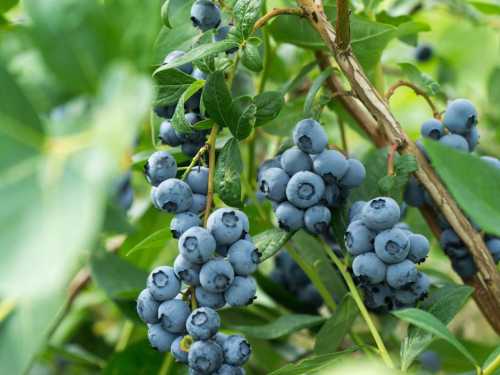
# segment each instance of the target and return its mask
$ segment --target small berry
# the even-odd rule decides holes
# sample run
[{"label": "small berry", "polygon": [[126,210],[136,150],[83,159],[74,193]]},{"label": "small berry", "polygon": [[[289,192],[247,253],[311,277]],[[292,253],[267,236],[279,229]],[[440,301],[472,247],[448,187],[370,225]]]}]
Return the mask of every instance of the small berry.
[{"label": "small berry", "polygon": [[320,176],[308,171],[303,171],[295,174],[290,180],[286,188],[286,196],[289,202],[299,208],[308,208],[318,203],[324,194],[325,189],[325,185]]},{"label": "small berry", "polygon": [[410,260],[416,263],[420,263],[424,261],[429,254],[430,246],[428,239],[424,236],[420,234],[409,234],[410,246],[410,251],[408,257]]},{"label": "small berry", "polygon": [[157,151],[150,156],[147,162],[144,167],[146,178],[150,184],[157,187],[162,182],[168,179],[175,177],[177,172],[177,164],[175,158],[172,157],[172,155],[165,151]]},{"label": "small berry", "polygon": [[227,256],[229,261],[233,267],[235,274],[244,276],[249,275],[255,272],[260,261],[260,254],[258,250],[252,242],[247,240],[240,240],[236,242],[229,248]]},{"label": "small berry", "polygon": [[193,227],[184,232],[180,238],[178,244],[180,254],[187,260],[196,264],[202,264],[208,261],[213,256],[216,247],[216,243],[214,238],[207,229],[200,227]]},{"label": "small berry", "polygon": [[174,298],[180,291],[181,285],[180,281],[177,277],[172,267],[162,266],[154,269],[150,274],[147,281],[147,286],[150,292],[154,299],[158,301],[163,301]]},{"label": "small berry", "polygon": [[202,266],[200,273],[200,282],[202,287],[208,291],[214,293],[219,293],[223,292],[229,288],[234,279],[234,270],[231,264],[226,260],[222,258],[216,258],[209,261]]},{"label": "small berry", "polygon": [[339,182],[342,187],[348,188],[352,188],[360,186],[363,182],[366,175],[366,171],[364,166],[359,160],[355,159],[347,159],[348,165],[349,165],[347,171],[344,175]]},{"label": "small berry", "polygon": [[368,202],[363,208],[362,213],[362,219],[365,225],[370,229],[378,231],[392,228],[400,219],[400,208],[397,202],[391,198],[385,197],[377,197]]},{"label": "small berry", "polygon": [[188,352],[183,350],[181,346],[181,342],[184,338],[186,336],[178,336],[173,342],[171,346],[171,352],[176,361],[178,362],[187,364],[188,362]]},{"label": "small berry", "polygon": [[225,299],[223,293],[216,293],[210,292],[200,286],[195,288],[195,296],[199,306],[202,307],[207,307],[211,308],[215,310],[222,308],[226,304]]},{"label": "small berry", "polygon": [[371,284],[376,284],[381,282],[385,279],[386,275],[386,267],[384,263],[372,252],[367,252],[359,255],[355,257],[352,266],[354,274],[357,277],[363,282],[367,282]]},{"label": "small berry", "polygon": [[308,231],[313,234],[320,234],[326,232],[330,226],[331,218],[331,214],[330,210],[326,207],[321,205],[317,205],[306,209],[304,216],[304,220],[305,226]]},{"label": "small berry", "polygon": [[176,214],[172,220],[170,224],[170,228],[173,238],[178,239],[186,231],[192,227],[199,226],[201,225],[201,219],[195,213],[187,211],[189,212],[184,212]]},{"label": "small berry", "polygon": [[207,195],[208,189],[208,177],[209,173],[208,168],[199,166],[192,169],[188,174],[186,178],[186,182],[190,187],[193,193]]},{"label": "small berry", "polygon": [[416,264],[409,260],[405,260],[396,264],[392,264],[387,267],[387,273],[386,278],[387,282],[390,286],[394,288],[399,289],[407,285],[416,281],[418,276],[418,273],[415,265]]},{"label": "small berry", "polygon": [[296,146],[306,153],[311,154],[319,154],[326,148],[328,143],[328,139],[325,131],[320,123],[312,119],[305,119],[298,122],[293,132],[293,139]]},{"label": "small berry", "polygon": [[223,354],[222,349],[216,342],[208,340],[210,341],[196,341],[190,348],[188,356],[188,363],[191,371],[192,369],[197,374],[213,374],[222,365],[223,359]]},{"label": "small berry", "polygon": [[408,256],[410,249],[410,241],[407,234],[402,230],[393,228],[381,232],[375,237],[374,248],[378,257],[387,264],[392,264],[401,262]]},{"label": "small berry", "polygon": [[421,133],[422,137],[426,138],[430,138],[435,140],[439,140],[445,133],[444,132],[444,128],[443,124],[439,121],[435,119],[431,119],[423,123],[421,127]]},{"label": "small berry", "polygon": [[355,256],[364,253],[368,252],[373,251],[373,246],[375,235],[361,220],[356,220],[351,222],[347,228],[345,235],[345,243],[348,251],[351,255]]},{"label": "small berry", "polygon": [[192,191],[186,183],[176,178],[170,178],[170,179],[163,181],[158,187],[155,193],[156,201],[161,208],[166,211],[172,213],[180,213],[189,210],[192,204]]},{"label": "small berry", "polygon": [[229,305],[234,307],[243,306],[251,304],[255,297],[256,293],[256,283],[253,277],[249,276],[246,277],[242,276],[236,276],[233,282],[229,288],[224,293],[226,301]]},{"label": "small berry", "polygon": [[199,264],[196,264],[189,261],[180,254],[176,258],[173,265],[174,271],[178,278],[188,285],[192,286],[196,286],[200,284],[199,279],[199,274],[201,267]]},{"label": "small berry", "polygon": [[447,146],[455,149],[459,151],[468,152],[469,152],[469,145],[467,141],[463,136],[456,134],[447,134],[440,139],[439,142]]},{"label": "small berry", "polygon": [[340,180],[347,172],[349,168],[349,164],[343,154],[335,150],[325,150],[315,157],[314,162],[314,172],[321,176],[327,184],[333,184]]},{"label": "small berry", "polygon": [[450,132],[458,134],[465,135],[470,132],[473,127],[477,125],[477,112],[475,107],[468,99],[456,99],[449,103],[443,119],[443,124]]},{"label": "small berry", "polygon": [[144,323],[155,324],[159,322],[158,315],[159,302],[154,299],[149,290],[150,289],[145,288],[139,295],[137,299],[137,312],[140,318]]},{"label": "small berry", "polygon": [[209,217],[207,223],[207,229],[214,237],[218,245],[229,245],[235,242],[243,236],[248,228],[248,220],[239,210],[228,208],[220,208],[213,212]]},{"label": "small berry", "polygon": [[312,165],[313,163],[310,156],[306,153],[302,151],[297,147],[292,147],[287,150],[282,154],[281,159],[281,165],[284,171],[290,176],[292,176],[296,173],[300,171],[308,171],[312,169]]},{"label": "small berry", "polygon": [[279,202],[283,201],[285,198],[285,192],[290,179],[287,173],[283,169],[279,168],[272,167],[263,171],[259,180],[259,188],[261,192],[265,194],[266,197],[274,201]]},{"label": "small berry", "polygon": [[293,205],[285,201],[276,208],[275,212],[279,227],[287,231],[294,231],[298,230],[303,227],[304,223],[304,211],[297,208]]},{"label": "small berry", "polygon": [[248,360],[251,354],[251,349],[250,345],[247,340],[243,337],[239,335],[231,335],[225,339],[223,344],[224,362],[231,365],[236,366],[241,366],[245,364]]},{"label": "small berry", "polygon": [[216,334],[220,327],[221,322],[218,313],[214,310],[210,308],[206,307],[200,307],[191,312],[191,313],[187,319],[186,328],[189,334],[196,340],[207,340],[211,338]]},{"label": "small berry", "polygon": [[148,338],[150,343],[152,347],[160,352],[166,352],[170,351],[172,343],[176,339],[178,335],[167,331],[162,328],[161,324],[148,324]]},{"label": "small berry", "polygon": [[174,299],[163,302],[160,306],[158,312],[158,318],[160,319],[162,327],[168,332],[180,334],[180,333],[184,332],[185,328],[186,321],[191,312],[189,307],[186,302],[178,299]]},{"label": "small berry", "polygon": [[191,20],[194,26],[197,27],[204,32],[210,29],[213,29],[218,27],[221,21],[221,13],[219,7],[211,1],[207,0],[196,0],[191,9]]}]

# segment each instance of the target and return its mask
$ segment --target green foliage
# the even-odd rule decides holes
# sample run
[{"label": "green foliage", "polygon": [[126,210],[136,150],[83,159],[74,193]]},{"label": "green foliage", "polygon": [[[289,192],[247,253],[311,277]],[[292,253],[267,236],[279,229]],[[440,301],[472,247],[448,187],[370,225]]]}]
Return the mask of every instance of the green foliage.
[{"label": "green foliage", "polygon": [[240,206],[241,202],[241,188],[240,175],[242,171],[243,165],[241,158],[238,142],[235,138],[231,138],[225,144],[220,153],[215,174],[215,190],[222,200],[227,204],[231,206]]}]

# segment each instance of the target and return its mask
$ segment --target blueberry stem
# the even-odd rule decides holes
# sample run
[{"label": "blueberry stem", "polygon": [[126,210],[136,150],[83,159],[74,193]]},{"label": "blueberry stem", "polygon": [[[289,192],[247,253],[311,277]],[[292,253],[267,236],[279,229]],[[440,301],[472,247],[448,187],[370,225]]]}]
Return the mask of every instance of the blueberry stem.
[{"label": "blueberry stem", "polygon": [[500,354],[498,354],[494,360],[485,368],[481,371],[482,375],[492,375],[499,367],[500,369]]},{"label": "blueberry stem", "polygon": [[257,21],[254,26],[253,32],[262,27],[266,25],[269,20],[280,15],[292,15],[303,16],[305,11],[301,8],[295,7],[291,7],[289,8],[274,8],[272,9],[259,19]]},{"label": "blueberry stem", "polygon": [[354,300],[362,316],[366,323],[377,346],[381,357],[385,363],[390,368],[395,368],[395,366],[375,325],[369,313],[364,304],[351,276],[347,270],[346,265],[340,261],[340,260],[336,255],[329,247],[326,243],[322,241],[324,247],[327,254],[332,260],[339,270],[347,285],[352,297]]},{"label": "blueberry stem", "polygon": [[206,144],[201,148],[200,148],[196,154],[191,161],[191,162],[186,169],[183,174],[181,179],[184,180],[188,177],[187,176],[200,160],[207,150],[209,149],[208,144]]},{"label": "blueberry stem", "polygon": [[208,146],[209,150],[209,171],[208,186],[207,199],[205,211],[204,216],[204,225],[206,226],[209,217],[213,202],[214,186],[215,162],[216,141],[218,129],[218,125],[214,124],[209,136],[206,146]]},{"label": "blueberry stem", "polygon": [[400,80],[394,84],[390,87],[385,95],[387,103],[389,103],[390,99],[394,94],[397,89],[401,87],[407,87],[413,90],[416,95],[423,97],[431,109],[435,119],[440,120],[441,118],[441,114],[427,93],[423,90],[414,84],[410,82],[402,80]]}]

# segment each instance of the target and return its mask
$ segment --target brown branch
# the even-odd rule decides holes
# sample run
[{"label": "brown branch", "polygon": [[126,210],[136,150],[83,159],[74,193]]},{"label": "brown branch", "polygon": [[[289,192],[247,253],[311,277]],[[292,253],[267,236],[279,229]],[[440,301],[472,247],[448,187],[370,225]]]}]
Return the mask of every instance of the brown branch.
[{"label": "brown branch", "polygon": [[[488,291],[481,291],[489,294],[496,307],[496,314],[485,316],[496,330],[500,333],[500,281],[500,277],[492,257],[479,233],[472,226],[420,151],[404,132],[390,110],[387,103],[373,86],[366,76],[360,64],[350,50],[338,51],[336,47],[336,35],[324,12],[322,0],[296,0],[305,12],[312,25],[320,35],[328,48],[333,54],[340,68],[348,80],[353,91],[371,115],[377,120],[378,126],[373,128],[373,122],[368,121],[361,123],[363,129],[370,135],[381,126],[387,144],[397,144],[401,153],[415,155],[421,168],[414,174],[427,191],[440,211],[470,251],[478,268],[478,277],[482,283],[476,288],[486,288]],[[359,115],[359,105],[353,108]],[[475,298],[477,303],[481,304],[483,300]],[[372,138],[377,145],[380,141]]]},{"label": "brown branch", "polygon": [[391,144],[387,157],[387,175],[390,176],[394,176],[395,173],[394,162],[396,151],[397,153],[398,145],[396,144],[392,145]]},{"label": "brown branch", "polygon": [[350,45],[350,28],[349,17],[350,13],[349,6],[349,0],[337,0],[337,16],[336,21],[337,49],[342,52],[346,51]]},{"label": "brown branch", "polygon": [[423,97],[431,109],[433,113],[433,118],[440,120],[441,118],[441,114],[427,93],[423,90],[414,84],[410,82],[402,80],[400,80],[389,88],[385,96],[388,103],[389,103],[390,99],[394,94],[397,89],[401,87],[407,87],[413,90],[416,95]]},{"label": "brown branch", "polygon": [[290,15],[303,16],[304,14],[303,9],[299,8],[274,8],[257,20],[254,26],[253,31],[254,32],[258,29],[266,25],[271,19],[280,15]]},{"label": "brown branch", "polygon": [[209,147],[209,172],[208,187],[207,198],[204,216],[204,225],[206,226],[209,217],[213,202],[214,186],[215,162],[216,140],[218,129],[218,125],[214,124],[213,126],[207,142],[207,146]]}]

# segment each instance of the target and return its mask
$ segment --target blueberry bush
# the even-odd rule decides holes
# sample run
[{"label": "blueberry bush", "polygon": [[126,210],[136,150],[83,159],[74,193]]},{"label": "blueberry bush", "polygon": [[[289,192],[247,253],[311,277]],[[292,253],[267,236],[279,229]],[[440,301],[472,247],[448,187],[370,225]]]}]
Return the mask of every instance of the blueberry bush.
[{"label": "blueberry bush", "polygon": [[378,374],[500,374],[500,199],[500,58],[500,5],[497,1],[345,0],[7,0],[0,2],[0,285],[0,374],[289,374],[371,373]]}]

